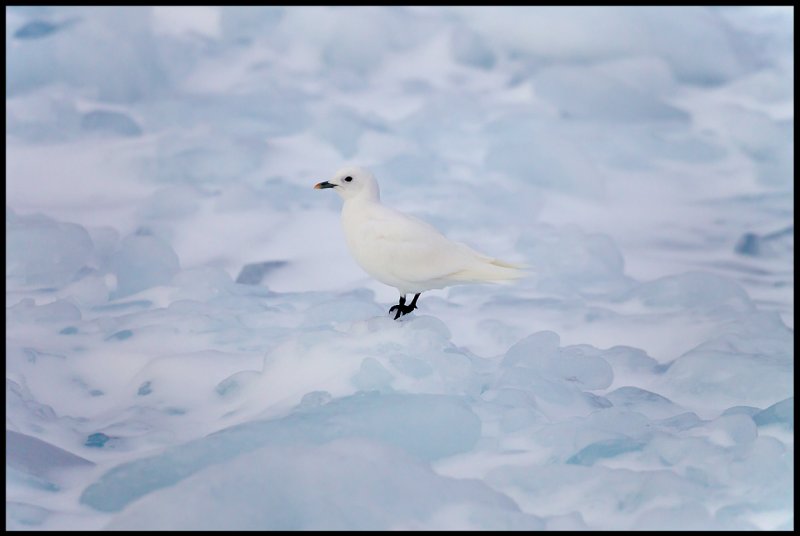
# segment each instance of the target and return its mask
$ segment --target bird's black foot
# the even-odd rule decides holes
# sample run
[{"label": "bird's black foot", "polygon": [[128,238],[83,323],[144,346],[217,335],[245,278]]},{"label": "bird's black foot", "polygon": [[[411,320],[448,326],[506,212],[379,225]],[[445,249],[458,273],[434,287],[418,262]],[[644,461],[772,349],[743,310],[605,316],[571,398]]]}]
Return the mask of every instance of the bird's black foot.
[{"label": "bird's black foot", "polygon": [[405,305],[405,296],[401,296],[398,304],[391,307],[389,311],[390,312],[397,310],[394,318],[396,320],[401,316],[405,315],[411,312],[417,308],[416,303],[420,293],[417,293],[409,305]]}]

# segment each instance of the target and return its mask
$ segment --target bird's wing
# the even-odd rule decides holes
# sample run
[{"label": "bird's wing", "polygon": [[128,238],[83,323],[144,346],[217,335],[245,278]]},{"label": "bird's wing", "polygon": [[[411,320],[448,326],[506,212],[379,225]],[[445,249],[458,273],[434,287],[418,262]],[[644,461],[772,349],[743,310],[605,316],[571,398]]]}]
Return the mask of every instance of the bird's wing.
[{"label": "bird's wing", "polygon": [[431,281],[446,278],[473,265],[481,256],[466,246],[448,239],[430,224],[382,206],[383,210],[371,217],[369,223],[363,231],[376,258],[382,259],[383,268],[395,278],[411,282]]}]

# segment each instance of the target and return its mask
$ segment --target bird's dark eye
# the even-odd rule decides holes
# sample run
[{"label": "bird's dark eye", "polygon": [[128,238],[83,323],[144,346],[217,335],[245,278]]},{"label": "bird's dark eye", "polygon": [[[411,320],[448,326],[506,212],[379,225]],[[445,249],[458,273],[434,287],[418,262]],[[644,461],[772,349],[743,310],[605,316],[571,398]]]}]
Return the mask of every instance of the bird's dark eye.
[{"label": "bird's dark eye", "polygon": [[350,182],[354,179],[352,177],[348,176],[349,177],[345,177],[344,180],[346,182]]}]

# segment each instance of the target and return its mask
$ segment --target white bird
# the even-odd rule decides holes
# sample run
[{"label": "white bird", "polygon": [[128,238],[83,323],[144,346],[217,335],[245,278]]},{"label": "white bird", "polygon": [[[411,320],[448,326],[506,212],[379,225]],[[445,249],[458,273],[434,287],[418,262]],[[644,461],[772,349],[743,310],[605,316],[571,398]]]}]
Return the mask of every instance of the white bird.
[{"label": "white bird", "polygon": [[[337,172],[333,179],[315,184],[314,189],[334,188],[344,201],[341,214],[343,230],[349,250],[359,265],[372,277],[383,283],[396,288],[400,294],[399,303],[390,308],[390,313],[396,310],[395,319],[414,310],[421,292],[457,284],[514,280],[523,276],[522,266],[513,265],[479,253],[464,244],[451,241],[428,223],[385,206],[381,203],[377,181],[369,171],[356,167],[345,167]],[[415,294],[410,304],[406,305],[406,296],[409,292]]]}]

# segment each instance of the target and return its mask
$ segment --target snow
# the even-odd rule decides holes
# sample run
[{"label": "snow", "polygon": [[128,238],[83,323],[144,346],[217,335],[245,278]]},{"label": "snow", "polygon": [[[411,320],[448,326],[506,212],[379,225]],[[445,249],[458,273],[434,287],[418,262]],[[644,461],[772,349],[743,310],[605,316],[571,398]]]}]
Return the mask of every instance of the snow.
[{"label": "snow", "polygon": [[[489,530],[790,530],[793,524],[793,7],[56,7],[6,7],[6,474],[6,527],[13,530],[192,529]],[[507,261],[531,265],[532,275],[513,285],[462,286],[423,293],[415,312],[396,322],[387,315],[397,292],[363,274],[345,248],[337,197],[311,188],[346,164],[373,170],[386,204],[426,220],[452,238]]]}]

